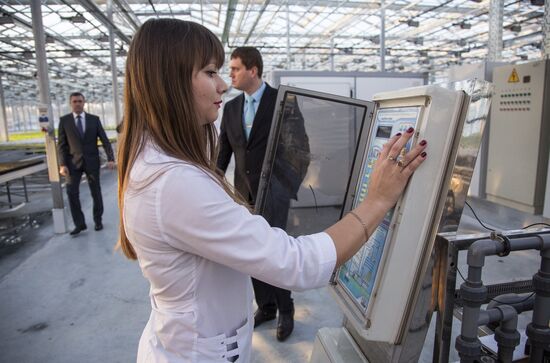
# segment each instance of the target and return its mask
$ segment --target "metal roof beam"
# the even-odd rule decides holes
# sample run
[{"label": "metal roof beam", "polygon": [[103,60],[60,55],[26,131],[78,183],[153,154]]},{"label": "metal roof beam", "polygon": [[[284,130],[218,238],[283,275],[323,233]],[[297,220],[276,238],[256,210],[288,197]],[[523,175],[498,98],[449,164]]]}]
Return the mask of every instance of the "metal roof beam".
[{"label": "metal roof beam", "polygon": [[126,1],[122,0],[113,0],[113,1],[121,10],[124,17],[133,28],[134,32],[135,31],[141,26],[141,23],[139,19],[136,14],[132,11],[131,7],[128,5]]},{"label": "metal roof beam", "polygon": [[113,22],[111,22],[101,9],[90,0],[78,0],[78,3],[91,13],[95,18],[108,28],[111,27],[120,39],[124,41],[128,44],[131,42],[130,38],[123,33]]},{"label": "metal roof beam", "polygon": [[[26,28],[32,32],[33,30],[32,24],[22,19],[16,15],[0,9],[0,13],[10,16],[14,21],[17,24],[25,28]],[[70,49],[75,50],[80,50],[63,38],[45,30],[45,35],[53,39],[57,42],[66,46]],[[102,60],[90,55],[90,58],[100,61]]]},{"label": "metal roof beam", "polygon": [[225,44],[224,45],[228,43],[229,34],[231,26],[235,13],[238,0],[229,0],[227,7],[227,11],[222,38],[222,44]]},{"label": "metal roof beam", "polygon": [[265,11],[271,0],[266,0],[259,12],[250,30],[245,39],[244,44],[248,44],[247,43],[252,33],[254,32],[257,25],[261,17]]}]

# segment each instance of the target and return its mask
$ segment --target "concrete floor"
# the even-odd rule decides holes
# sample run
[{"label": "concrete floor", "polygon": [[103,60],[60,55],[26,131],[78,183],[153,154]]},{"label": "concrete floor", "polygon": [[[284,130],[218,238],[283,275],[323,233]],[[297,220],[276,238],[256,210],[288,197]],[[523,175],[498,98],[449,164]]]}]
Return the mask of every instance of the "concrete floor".
[{"label": "concrete floor", "polygon": [[[0,362],[135,362],[139,336],[149,316],[148,283],[142,276],[137,263],[128,261],[119,253],[112,251],[117,238],[118,214],[116,199],[116,172],[105,170],[102,174],[102,186],[105,206],[104,231],[94,232],[91,217],[91,202],[87,185],[82,185],[81,197],[89,229],[74,238],[66,234],[55,236],[50,218],[42,218],[40,227],[32,230],[8,253],[1,253],[5,248],[0,249]],[[316,332],[320,327],[341,327],[342,314],[327,288],[293,294],[296,306],[295,331],[285,343],[278,343],[275,337],[275,320],[256,329],[253,340],[253,362],[308,362]],[[519,253],[505,259],[499,258],[489,259],[483,281],[529,277],[538,266],[537,253]],[[537,216],[531,216],[486,202],[472,201],[480,217],[490,225],[505,229],[518,228],[530,222],[549,221]],[[460,228],[464,231],[482,231],[467,210]],[[433,337],[428,335],[421,361],[430,363]],[[466,268],[463,260],[459,267],[465,272]]]}]

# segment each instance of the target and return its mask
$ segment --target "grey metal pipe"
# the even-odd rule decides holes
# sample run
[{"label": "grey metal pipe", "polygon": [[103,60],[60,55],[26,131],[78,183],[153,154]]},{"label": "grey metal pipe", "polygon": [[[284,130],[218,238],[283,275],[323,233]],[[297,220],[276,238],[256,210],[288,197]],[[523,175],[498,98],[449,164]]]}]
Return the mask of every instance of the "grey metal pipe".
[{"label": "grey metal pipe", "polygon": [[506,305],[501,305],[490,309],[479,312],[478,326],[487,325],[491,323],[500,322],[500,326],[495,330],[495,339],[498,344],[498,361],[504,363],[512,362],[515,348],[520,343],[520,335],[517,330],[518,316],[518,312],[512,306]]},{"label": "grey metal pipe", "polygon": [[[462,362],[473,362],[481,356],[481,344],[477,336],[477,328],[481,315],[480,308],[487,296],[487,290],[480,279],[486,256],[507,252],[531,249],[537,249],[544,251],[550,248],[550,234],[515,238],[507,238],[496,235],[489,239],[483,239],[475,242],[468,248],[467,262],[469,267],[467,280],[462,284],[460,288],[464,303],[461,335],[457,337],[455,345]],[[536,295],[534,306],[535,311],[538,305],[537,297],[541,305],[546,304],[550,313],[550,301]],[[503,355],[509,357],[511,343],[503,337],[504,341]],[[540,335],[537,329],[538,323],[535,323],[535,315],[534,313],[532,330],[536,340]],[[508,339],[512,334],[508,328],[501,328],[501,335]],[[550,266],[550,263],[542,261],[541,265]],[[541,319],[546,316],[542,307]],[[517,316],[517,313],[514,308],[510,307],[505,310],[512,309]],[[550,293],[547,298],[550,299]]]},{"label": "grey metal pipe", "polygon": [[487,306],[487,310],[495,308],[501,305],[507,305],[513,307],[519,314],[523,312],[533,310],[535,297],[534,295],[528,297],[522,296],[514,293],[510,294],[500,295],[493,299]]},{"label": "grey metal pipe", "polygon": [[487,294],[487,288],[481,283],[481,267],[470,266],[467,280],[460,287],[461,294],[464,302],[463,309],[463,316],[461,328],[461,333],[456,339],[455,346],[459,354],[461,363],[472,363],[478,360],[481,355],[481,343],[478,338],[477,330],[480,317],[480,310],[481,304],[485,301]]},{"label": "grey metal pipe", "polygon": [[[468,250],[467,257],[467,263],[469,268],[476,267],[480,268],[484,266],[485,258],[487,256],[496,254],[500,252],[499,247],[503,250],[504,249],[503,245],[499,242],[494,240],[488,239],[484,239],[476,241],[472,244]],[[468,274],[468,280],[470,280],[470,274]]]},{"label": "grey metal pipe", "polygon": [[[469,266],[473,266],[482,267],[486,256],[493,255],[504,252],[505,248],[504,244],[498,240],[486,239],[482,239],[473,243],[468,250],[467,262]],[[513,251],[526,250],[530,249],[543,250],[550,248],[550,234],[544,234],[542,235],[538,235],[516,238],[510,238],[510,250]]]},{"label": "grey metal pipe", "polygon": [[[531,344],[530,359],[531,363],[543,362],[545,349],[547,349],[550,343],[550,329],[549,325],[550,321],[550,247],[546,246],[541,252],[542,261],[540,270],[533,276],[533,283],[536,295],[535,297],[532,321],[527,327],[527,335]],[[545,238],[541,237],[541,244],[544,245]],[[545,239],[550,239],[550,237]]]},{"label": "grey metal pipe", "polygon": [[504,363],[511,363],[513,360],[513,354],[516,346],[519,345],[520,339],[520,335],[517,330],[518,317],[518,313],[513,307],[505,305],[502,305],[495,308],[502,313],[501,324],[495,331],[495,339],[498,345],[498,361]]}]

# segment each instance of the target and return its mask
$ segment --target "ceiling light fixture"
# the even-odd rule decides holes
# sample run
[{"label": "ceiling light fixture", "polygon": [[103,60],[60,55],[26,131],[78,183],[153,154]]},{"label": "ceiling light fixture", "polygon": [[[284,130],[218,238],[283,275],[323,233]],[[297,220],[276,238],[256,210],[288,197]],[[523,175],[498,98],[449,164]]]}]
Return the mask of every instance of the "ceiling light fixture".
[{"label": "ceiling light fixture", "polygon": [[14,22],[13,18],[8,14],[6,14],[4,13],[0,18],[0,24],[4,25],[7,24],[13,24]]},{"label": "ceiling light fixture", "polygon": [[74,24],[81,23],[86,23],[86,18],[82,15],[79,15],[81,14],[70,17],[64,19],[71,21],[70,22]]},{"label": "ceiling light fixture", "polygon": [[521,29],[521,25],[517,24],[512,24],[509,28],[512,32],[517,33],[521,32],[522,28]]}]

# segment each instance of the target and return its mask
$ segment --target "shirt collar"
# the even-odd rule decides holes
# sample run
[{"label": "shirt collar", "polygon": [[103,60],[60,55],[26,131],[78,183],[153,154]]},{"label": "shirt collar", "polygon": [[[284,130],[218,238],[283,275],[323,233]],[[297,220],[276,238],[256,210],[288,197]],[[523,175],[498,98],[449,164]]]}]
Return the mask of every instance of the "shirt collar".
[{"label": "shirt collar", "polygon": [[[85,118],[85,112],[83,111],[80,115],[82,120],[86,119]],[[78,115],[77,113],[73,112],[73,117],[76,121]]]},{"label": "shirt collar", "polygon": [[[266,86],[265,82],[262,81],[262,83],[259,89],[251,95],[248,95],[253,98],[257,105],[258,104],[259,104],[265,90]],[[245,95],[247,95],[246,93],[245,91]]]}]

